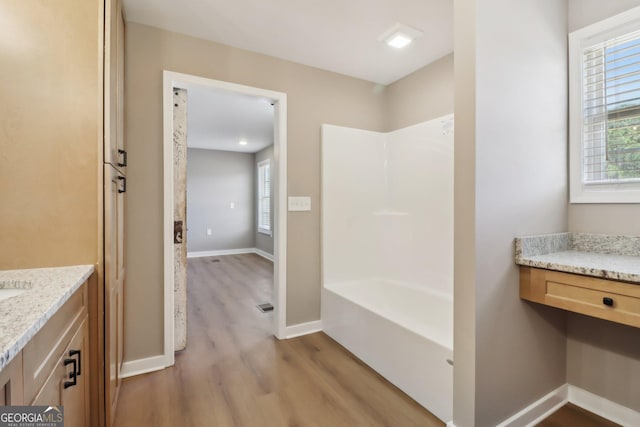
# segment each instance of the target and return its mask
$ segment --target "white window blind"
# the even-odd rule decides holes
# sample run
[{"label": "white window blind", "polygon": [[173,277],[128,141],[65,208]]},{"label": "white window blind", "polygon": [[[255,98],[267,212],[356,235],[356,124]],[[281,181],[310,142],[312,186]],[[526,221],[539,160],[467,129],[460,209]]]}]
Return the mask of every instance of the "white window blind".
[{"label": "white window blind", "polygon": [[569,34],[569,63],[570,113],[569,117],[570,133],[570,203],[640,203],[640,6],[627,11],[579,29]]},{"label": "white window blind", "polygon": [[583,165],[582,169],[583,181],[585,185],[634,183],[640,181],[640,31],[633,31],[620,36],[610,38],[583,49],[582,56],[582,94],[583,128],[582,135]]},{"label": "white window blind", "polygon": [[266,160],[258,164],[258,224],[259,231],[271,233],[271,184],[270,161]]}]

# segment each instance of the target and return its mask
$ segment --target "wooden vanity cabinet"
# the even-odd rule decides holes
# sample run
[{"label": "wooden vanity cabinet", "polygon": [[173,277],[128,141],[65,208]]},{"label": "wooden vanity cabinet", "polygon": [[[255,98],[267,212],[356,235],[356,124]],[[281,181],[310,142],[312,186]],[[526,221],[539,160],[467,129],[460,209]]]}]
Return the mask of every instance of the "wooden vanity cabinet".
[{"label": "wooden vanity cabinet", "polygon": [[65,427],[83,427],[97,424],[91,413],[90,386],[91,376],[88,307],[88,282],[84,282],[31,339],[6,367],[0,373],[0,405],[29,405],[64,406]]},{"label": "wooden vanity cabinet", "polygon": [[91,425],[89,398],[88,343],[88,323],[86,319],[75,333],[69,345],[64,350],[62,356],[57,360],[53,371],[32,402],[31,405],[64,405],[64,415],[65,427],[82,427]]},{"label": "wooden vanity cabinet", "polygon": [[520,266],[520,298],[527,300],[562,309],[635,327],[640,327],[640,284],[635,284],[543,269]]}]

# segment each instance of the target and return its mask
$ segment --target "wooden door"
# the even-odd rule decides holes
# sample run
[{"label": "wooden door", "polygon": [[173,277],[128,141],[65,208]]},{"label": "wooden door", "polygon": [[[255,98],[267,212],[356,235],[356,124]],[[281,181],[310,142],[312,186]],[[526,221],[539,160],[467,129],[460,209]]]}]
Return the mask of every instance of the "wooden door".
[{"label": "wooden door", "polygon": [[121,381],[120,373],[123,361],[123,290],[125,273],[124,266],[124,211],[125,205],[126,179],[122,174],[110,165],[104,165],[105,184],[105,317],[105,377],[107,405],[107,425],[111,425],[116,408],[119,389]]},{"label": "wooden door", "polygon": [[104,162],[110,164],[123,173],[127,165],[127,158],[124,134],[124,72],[125,24],[121,1],[117,0],[106,0],[105,8],[106,12],[105,21],[105,104],[104,111],[105,117]]}]

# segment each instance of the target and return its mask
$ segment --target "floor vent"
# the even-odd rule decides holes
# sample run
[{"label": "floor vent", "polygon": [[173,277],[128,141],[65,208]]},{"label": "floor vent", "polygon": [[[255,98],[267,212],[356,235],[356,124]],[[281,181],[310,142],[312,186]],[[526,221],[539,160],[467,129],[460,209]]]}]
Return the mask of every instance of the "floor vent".
[{"label": "floor vent", "polygon": [[220,262],[220,259],[215,259],[211,260],[211,262],[215,263]]},{"label": "floor vent", "polygon": [[273,311],[274,309],[273,305],[270,303],[265,303],[261,304],[258,304],[257,306],[260,311],[264,313],[267,312]]}]

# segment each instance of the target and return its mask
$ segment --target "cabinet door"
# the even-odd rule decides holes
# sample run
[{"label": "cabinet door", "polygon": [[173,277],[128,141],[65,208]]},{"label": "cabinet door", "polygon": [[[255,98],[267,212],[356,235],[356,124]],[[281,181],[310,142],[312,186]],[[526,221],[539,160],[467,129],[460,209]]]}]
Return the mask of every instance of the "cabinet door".
[{"label": "cabinet door", "polygon": [[23,405],[23,372],[22,353],[19,353],[4,369],[0,371],[0,406],[17,405]]},{"label": "cabinet door", "polygon": [[124,133],[124,39],[125,27],[122,10],[121,0],[106,0],[105,7],[106,12],[105,19],[105,96],[104,100],[105,128],[104,161],[122,171],[126,168],[126,151]]},{"label": "cabinet door", "polygon": [[[55,406],[64,405],[64,427],[81,427],[90,425],[89,398],[88,331],[88,322],[85,320],[74,336],[62,357],[60,358],[53,371],[33,402],[33,405]],[[72,380],[71,373],[76,372],[75,384],[71,385]],[[64,362],[68,360],[75,360],[76,364]]]},{"label": "cabinet door", "polygon": [[126,186],[126,178],[110,165],[105,165],[105,276],[105,368],[107,408],[107,425],[111,425],[115,412],[121,379],[120,375],[123,359],[123,296],[125,279],[124,258],[124,236],[125,230],[124,217]]}]

